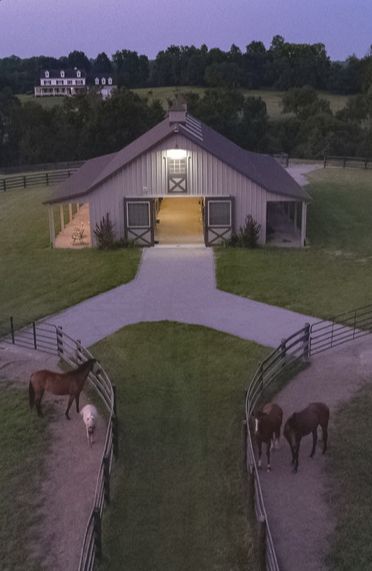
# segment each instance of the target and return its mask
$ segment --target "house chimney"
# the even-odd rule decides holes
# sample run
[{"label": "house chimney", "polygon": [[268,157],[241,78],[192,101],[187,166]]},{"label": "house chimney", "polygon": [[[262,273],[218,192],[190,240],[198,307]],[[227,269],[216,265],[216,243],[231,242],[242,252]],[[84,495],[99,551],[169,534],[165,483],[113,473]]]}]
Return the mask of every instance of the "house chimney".
[{"label": "house chimney", "polygon": [[175,102],[169,110],[168,115],[170,124],[177,123],[186,123],[187,105],[186,103],[179,103]]}]

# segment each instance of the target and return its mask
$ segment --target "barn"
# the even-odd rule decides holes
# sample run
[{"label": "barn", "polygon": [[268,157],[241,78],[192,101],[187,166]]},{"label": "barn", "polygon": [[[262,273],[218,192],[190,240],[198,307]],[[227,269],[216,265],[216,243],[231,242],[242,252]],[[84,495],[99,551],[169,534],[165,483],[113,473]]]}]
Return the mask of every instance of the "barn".
[{"label": "barn", "polygon": [[179,244],[203,244],[210,246],[220,244],[244,225],[247,215],[251,215],[260,225],[259,243],[301,246],[305,245],[307,207],[309,196],[276,160],[270,156],[246,151],[189,114],[185,105],[171,109],[164,120],[118,152],[88,160],[75,174],[53,190],[48,202],[50,237],[53,247],[96,246],[95,228],[108,215],[113,224],[116,238],[131,240],[140,246]]}]

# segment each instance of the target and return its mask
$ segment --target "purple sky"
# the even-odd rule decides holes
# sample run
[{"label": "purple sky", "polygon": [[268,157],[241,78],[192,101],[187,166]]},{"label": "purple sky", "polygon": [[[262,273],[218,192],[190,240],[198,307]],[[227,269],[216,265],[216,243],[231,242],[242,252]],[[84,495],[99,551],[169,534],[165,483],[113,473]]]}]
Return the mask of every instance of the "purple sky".
[{"label": "purple sky", "polygon": [[275,33],[284,36],[287,41],[308,43],[323,42],[332,59],[344,59],[353,53],[360,57],[366,54],[372,41],[372,0],[154,0],[0,0],[0,57],[15,54],[21,57],[44,54],[55,56],[66,55],[74,49],[83,50],[91,57],[104,50],[110,56],[115,50],[127,48],[152,57],[171,44],[200,46],[204,42],[210,47],[228,49],[233,42],[244,50],[246,45],[254,40],[262,40],[268,48]]}]

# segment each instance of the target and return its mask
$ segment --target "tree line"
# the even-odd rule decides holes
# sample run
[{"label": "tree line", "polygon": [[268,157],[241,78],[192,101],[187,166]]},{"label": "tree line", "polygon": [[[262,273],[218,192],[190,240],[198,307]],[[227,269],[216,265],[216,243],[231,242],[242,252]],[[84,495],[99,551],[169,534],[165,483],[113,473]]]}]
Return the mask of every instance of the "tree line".
[{"label": "tree line", "polygon": [[[255,152],[276,153],[285,152],[292,156],[317,159],[322,158],[324,154],[372,157],[372,93],[362,93],[350,98],[343,110],[333,113],[327,100],[323,99],[312,86],[291,88],[284,95],[282,101],[283,116],[274,118],[268,116],[265,102],[259,97],[245,97],[240,90],[223,88],[206,89],[202,95],[190,92],[185,94],[190,113],[244,148]],[[151,128],[165,117],[165,112],[159,101],[149,102],[127,88],[119,89],[113,97],[105,101],[93,93],[72,98],[65,98],[62,104],[48,109],[35,102],[29,102],[23,105],[8,87],[0,91],[0,167],[38,163],[81,160],[117,151]]]},{"label": "tree line", "polygon": [[90,59],[83,51],[73,51],[69,55],[58,58],[43,56],[24,58],[13,56],[0,59],[0,88],[10,87],[14,93],[27,93],[32,91],[42,69],[65,69],[77,67],[84,70],[92,77],[97,73],[113,73],[118,86],[129,88],[159,86],[197,86],[227,88],[270,89],[286,90],[307,85],[315,88],[341,94],[353,94],[368,91],[372,83],[372,54],[371,49],[362,59],[352,55],[342,62],[332,61],[328,55],[324,44],[299,44],[287,42],[282,36],[276,35],[267,49],[262,41],[251,41],[243,51],[235,45],[226,51],[216,48],[209,49],[204,43],[201,47],[172,45],[158,53],[154,60],[130,50],[118,50],[110,57],[104,52],[98,54],[96,58]]}]

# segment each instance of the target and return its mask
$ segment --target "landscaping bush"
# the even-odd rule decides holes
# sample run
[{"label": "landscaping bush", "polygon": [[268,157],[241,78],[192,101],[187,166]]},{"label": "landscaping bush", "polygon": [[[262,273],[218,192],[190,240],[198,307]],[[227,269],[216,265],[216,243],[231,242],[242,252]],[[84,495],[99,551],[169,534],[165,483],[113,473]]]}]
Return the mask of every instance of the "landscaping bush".
[{"label": "landscaping bush", "polygon": [[113,249],[115,241],[114,236],[114,225],[111,220],[108,212],[95,227],[94,233],[97,239],[97,245],[99,249]]},{"label": "landscaping bush", "polygon": [[256,248],[258,244],[259,234],[260,234],[261,226],[251,215],[248,215],[245,220],[244,226],[240,226],[239,231],[233,234],[230,239],[227,243],[227,245],[233,247]]}]

